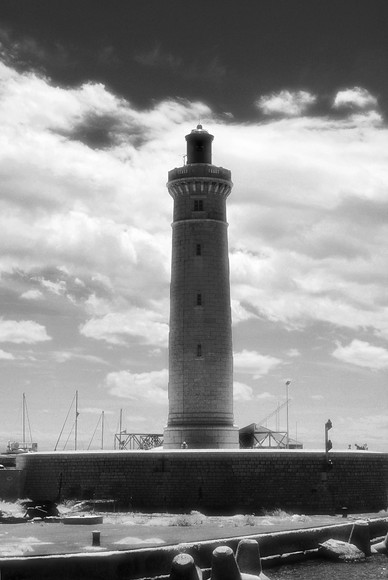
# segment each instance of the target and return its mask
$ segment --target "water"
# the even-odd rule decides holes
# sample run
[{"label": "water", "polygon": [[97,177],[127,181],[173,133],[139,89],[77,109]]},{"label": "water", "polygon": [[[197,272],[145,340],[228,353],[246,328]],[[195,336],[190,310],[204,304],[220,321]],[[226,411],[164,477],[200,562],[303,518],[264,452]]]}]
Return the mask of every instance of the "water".
[{"label": "water", "polygon": [[272,580],[381,580],[388,580],[388,559],[386,555],[378,554],[359,562],[333,562],[326,560],[313,559],[302,563],[283,566],[266,570],[263,572]]}]

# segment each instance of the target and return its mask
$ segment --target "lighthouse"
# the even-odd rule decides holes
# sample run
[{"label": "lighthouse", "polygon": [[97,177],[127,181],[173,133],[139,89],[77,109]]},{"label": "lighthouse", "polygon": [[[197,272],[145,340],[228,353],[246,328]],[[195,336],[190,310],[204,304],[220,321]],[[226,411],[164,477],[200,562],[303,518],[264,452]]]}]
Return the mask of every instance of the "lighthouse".
[{"label": "lighthouse", "polygon": [[212,143],[214,137],[199,125],[186,136],[187,148],[186,165],[169,171],[167,188],[174,201],[172,232],[172,259],[170,297],[169,373],[168,397],[169,401],[169,412],[167,425],[164,432],[164,449],[170,449],[185,447],[197,449],[238,448],[238,428],[234,425],[233,410],[233,362],[227,224],[226,215],[226,201],[232,189],[231,171],[212,165]]}]

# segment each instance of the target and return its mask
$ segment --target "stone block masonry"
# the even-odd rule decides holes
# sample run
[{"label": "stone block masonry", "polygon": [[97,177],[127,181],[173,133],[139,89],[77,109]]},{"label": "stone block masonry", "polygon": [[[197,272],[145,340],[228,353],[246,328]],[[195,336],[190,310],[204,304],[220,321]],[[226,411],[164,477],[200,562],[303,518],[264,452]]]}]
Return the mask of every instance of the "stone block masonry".
[{"label": "stone block masonry", "polygon": [[326,470],[324,453],[304,450],[188,450],[161,451],[106,451],[38,453],[17,456],[17,468],[24,470],[24,486],[21,497],[59,501],[70,499],[115,499],[119,507],[141,511],[182,512],[196,510],[206,513],[257,513],[278,509],[298,513],[332,513],[346,506],[350,513],[375,512],[388,508],[388,454],[365,452],[329,452],[334,468]]},{"label": "stone block masonry", "polygon": [[23,491],[24,485],[24,480],[25,472],[20,470],[8,469],[0,470],[0,498],[4,500],[12,501],[18,499]]},{"label": "stone block masonry", "polygon": [[174,201],[172,232],[172,252],[170,298],[169,371],[169,383],[168,387],[169,411],[163,446],[167,450],[179,448],[187,443],[191,449],[238,449],[238,430],[233,421],[233,357],[230,296],[226,201],[232,189],[231,171],[211,165],[213,136],[199,125],[186,136],[187,146],[187,165],[169,171],[167,188]]}]

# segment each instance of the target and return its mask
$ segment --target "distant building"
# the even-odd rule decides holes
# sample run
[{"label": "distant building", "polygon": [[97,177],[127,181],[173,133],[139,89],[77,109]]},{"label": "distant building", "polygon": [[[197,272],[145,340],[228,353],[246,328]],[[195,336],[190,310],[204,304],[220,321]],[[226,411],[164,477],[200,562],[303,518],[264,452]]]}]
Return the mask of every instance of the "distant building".
[{"label": "distant building", "polygon": [[253,423],[245,427],[244,427],[239,430],[239,438],[240,448],[272,448],[270,449],[278,448],[301,449],[303,448],[303,444],[289,437],[287,447],[287,432],[279,431],[274,431],[258,424]]}]

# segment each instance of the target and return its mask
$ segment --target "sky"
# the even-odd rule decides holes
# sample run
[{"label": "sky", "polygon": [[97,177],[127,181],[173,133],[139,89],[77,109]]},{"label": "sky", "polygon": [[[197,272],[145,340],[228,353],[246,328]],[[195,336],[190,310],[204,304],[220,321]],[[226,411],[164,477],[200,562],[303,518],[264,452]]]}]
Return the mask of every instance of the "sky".
[{"label": "sky", "polygon": [[11,440],[22,440],[22,394],[26,395],[30,434],[41,450],[74,448],[74,395],[78,391],[78,449],[101,447],[101,414],[104,410],[104,446],[111,449],[122,409],[123,426],[128,432],[161,433],[167,420],[169,286],[170,276],[172,201],[165,186],[168,170],[183,164],[186,134],[200,122],[214,136],[213,164],[231,169],[234,187],[228,201],[229,242],[234,352],[234,415],[239,428],[254,422],[285,431],[285,381],[289,380],[289,433],[308,449],[323,449],[325,421],[331,418],[333,450],[366,443],[371,451],[387,452],[388,431],[388,125],[388,3],[384,0],[213,0],[146,0],[142,2],[111,0],[2,0],[0,7],[0,389],[0,450]]}]

